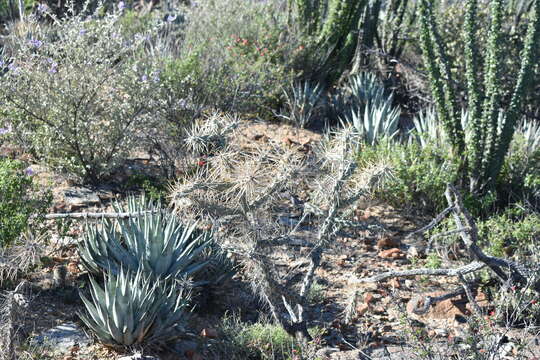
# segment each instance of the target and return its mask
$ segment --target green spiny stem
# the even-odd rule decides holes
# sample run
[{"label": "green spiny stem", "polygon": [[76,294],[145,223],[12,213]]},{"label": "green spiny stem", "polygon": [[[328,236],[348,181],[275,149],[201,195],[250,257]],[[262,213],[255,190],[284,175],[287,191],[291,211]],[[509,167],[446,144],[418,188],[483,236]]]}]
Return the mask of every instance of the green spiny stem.
[{"label": "green spiny stem", "polygon": [[501,87],[498,80],[500,76],[500,71],[502,59],[501,48],[501,42],[502,36],[501,32],[502,14],[502,0],[492,0],[491,7],[491,14],[492,18],[488,43],[488,53],[485,68],[486,97],[483,106],[484,110],[482,120],[482,126],[484,133],[484,153],[482,167],[483,177],[487,180],[489,170],[492,166],[495,155],[498,136],[498,125],[500,101],[501,96],[500,91]]},{"label": "green spiny stem", "polygon": [[533,5],[527,32],[521,56],[521,67],[504,123],[494,159],[488,173],[489,177],[489,181],[493,184],[501,169],[511,141],[514,133],[516,124],[519,117],[524,95],[530,85],[531,73],[533,69],[533,60],[538,53],[538,44],[540,40],[540,0],[535,0]]},{"label": "green spiny stem", "polygon": [[471,160],[471,172],[472,182],[476,184],[479,178],[484,149],[484,137],[485,131],[483,131],[481,119],[482,113],[482,88],[478,78],[480,73],[479,64],[478,44],[476,43],[477,25],[476,19],[477,17],[478,0],[467,0],[466,10],[464,39],[465,41],[465,52],[466,72],[469,114],[469,122],[472,127],[471,145],[472,151],[470,152]]},{"label": "green spiny stem", "polygon": [[439,114],[442,122],[448,134],[454,152],[457,156],[463,154],[465,147],[464,135],[462,126],[458,116],[455,103],[456,98],[452,84],[452,79],[450,67],[450,63],[446,54],[443,43],[438,33],[432,9],[432,1],[426,0],[421,0],[420,4],[421,24],[421,36],[422,48],[430,76],[431,84]]}]

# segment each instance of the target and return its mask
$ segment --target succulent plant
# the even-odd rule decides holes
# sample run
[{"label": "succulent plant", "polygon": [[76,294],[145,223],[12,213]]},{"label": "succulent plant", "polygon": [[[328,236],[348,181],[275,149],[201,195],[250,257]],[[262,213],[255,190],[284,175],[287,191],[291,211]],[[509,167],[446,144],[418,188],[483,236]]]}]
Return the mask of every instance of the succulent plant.
[{"label": "succulent plant", "polygon": [[111,346],[129,346],[137,344],[153,344],[166,342],[174,339],[183,332],[183,325],[187,319],[188,314],[185,309],[189,299],[179,287],[171,286],[162,280],[155,281],[152,277],[146,275],[140,268],[136,273],[120,268],[117,275],[109,274],[105,276],[103,287],[91,276],[90,299],[81,294],[86,310],[85,314],[79,314],[80,318],[93,332],[102,343]]},{"label": "succulent plant", "polygon": [[345,116],[345,121],[353,124],[355,128],[362,136],[368,144],[373,145],[381,138],[393,138],[398,132],[398,128],[400,113],[400,109],[392,106],[392,97],[390,96],[387,100],[381,103],[371,102],[366,103],[363,109],[351,110],[350,116]]},{"label": "succulent plant", "polygon": [[324,88],[318,83],[312,83],[307,81],[293,84],[290,92],[285,92],[286,103],[287,109],[286,108],[287,115],[279,115],[283,118],[303,128],[312,122],[313,118],[315,118],[318,110],[322,107],[323,100]]},{"label": "succulent plant", "polygon": [[374,74],[366,72],[362,72],[352,76],[348,80],[346,90],[350,97],[353,107],[358,108],[358,107],[363,109],[366,104],[371,104],[377,106],[381,106],[388,101],[392,102],[392,97],[394,96],[387,97],[385,93],[385,89]]},{"label": "succulent plant", "polygon": [[209,233],[198,230],[196,223],[183,225],[174,215],[143,199],[129,198],[127,209],[130,213],[141,212],[140,216],[131,217],[126,219],[103,220],[99,227],[95,226],[88,229],[79,245],[79,251],[83,264],[92,273],[108,272],[117,275],[122,267],[135,272],[141,269],[144,273],[161,279],[176,278],[184,278],[193,275],[207,265],[209,261],[208,254],[203,254],[205,250],[209,250],[212,241]]}]

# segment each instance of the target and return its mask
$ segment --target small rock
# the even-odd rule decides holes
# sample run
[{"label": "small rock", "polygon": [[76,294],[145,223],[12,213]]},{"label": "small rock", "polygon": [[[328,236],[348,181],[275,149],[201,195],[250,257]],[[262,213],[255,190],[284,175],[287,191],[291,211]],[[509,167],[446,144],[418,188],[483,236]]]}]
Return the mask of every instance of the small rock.
[{"label": "small rock", "polygon": [[35,338],[33,341],[38,344],[53,348],[61,353],[67,352],[76,345],[82,346],[86,346],[91,343],[91,339],[74,323],[66,323],[50,329]]},{"label": "small rock", "polygon": [[458,297],[441,301],[430,307],[427,313],[419,315],[414,312],[414,310],[422,307],[427,296],[436,297],[446,294],[445,292],[440,291],[421,295],[413,297],[406,305],[407,311],[410,315],[426,319],[437,319],[455,321],[466,315],[465,301]]},{"label": "small rock", "polygon": [[82,187],[72,187],[65,190],[63,194],[65,204],[68,211],[74,211],[78,210],[82,208],[100,204],[101,201],[98,195],[90,189]]},{"label": "small rock", "polygon": [[368,305],[373,302],[374,298],[373,294],[372,294],[368,292],[369,293],[365,293],[364,298],[364,303]]},{"label": "small rock", "polygon": [[384,236],[377,241],[377,246],[380,250],[384,249],[397,248],[400,246],[400,241],[397,237]]},{"label": "small rock", "polygon": [[369,307],[367,304],[363,303],[364,304],[359,304],[356,308],[357,317],[358,316],[362,316],[368,311]]},{"label": "small rock", "polygon": [[397,248],[391,248],[393,249],[384,250],[380,252],[379,252],[378,256],[382,258],[388,258],[395,259],[402,258],[406,255],[399,249]]},{"label": "small rock", "polygon": [[398,289],[401,287],[400,281],[398,279],[394,278],[392,279],[388,281],[390,282],[388,282],[391,287]]}]

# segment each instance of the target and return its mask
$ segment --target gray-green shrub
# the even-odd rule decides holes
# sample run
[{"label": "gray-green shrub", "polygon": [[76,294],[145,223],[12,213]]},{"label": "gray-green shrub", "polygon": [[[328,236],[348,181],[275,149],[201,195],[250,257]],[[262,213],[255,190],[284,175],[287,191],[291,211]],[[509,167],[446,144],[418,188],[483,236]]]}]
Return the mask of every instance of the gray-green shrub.
[{"label": "gray-green shrub", "polygon": [[36,157],[56,169],[64,171],[86,181],[95,182],[107,175],[124,160],[126,156],[136,145],[147,129],[152,127],[152,112],[156,103],[152,97],[159,85],[159,73],[151,62],[151,57],[144,56],[144,49],[153,34],[149,32],[126,36],[121,30],[121,11],[105,13],[99,8],[89,16],[82,12],[59,19],[54,17],[50,24],[42,22],[31,16],[19,25],[21,30],[10,33],[6,40],[7,45],[2,60],[2,68],[5,73],[0,80],[1,111],[13,129],[13,138],[23,145]]}]

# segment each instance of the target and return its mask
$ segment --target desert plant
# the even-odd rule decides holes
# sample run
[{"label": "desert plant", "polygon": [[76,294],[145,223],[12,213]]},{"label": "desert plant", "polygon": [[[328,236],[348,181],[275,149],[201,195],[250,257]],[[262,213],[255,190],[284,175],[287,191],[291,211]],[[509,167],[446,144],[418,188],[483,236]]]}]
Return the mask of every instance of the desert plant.
[{"label": "desert plant", "polygon": [[[318,77],[331,83],[338,79],[351,63],[357,47],[362,45],[369,48],[374,44],[375,32],[382,1],[328,0],[317,1],[313,0],[296,0],[294,9],[305,34],[314,38],[316,46],[329,54],[322,65],[323,71]],[[363,30],[362,36],[358,33]]]},{"label": "desert plant", "polygon": [[389,142],[382,140],[376,146],[366,147],[359,153],[358,162],[361,169],[369,168],[373,164],[384,164],[391,169],[392,177],[379,189],[374,193],[377,197],[386,201],[395,206],[415,210],[422,209],[423,212],[434,213],[443,209],[445,205],[445,198],[441,193],[444,189],[447,182],[455,180],[458,166],[449,154],[447,147],[431,142],[424,147],[415,142],[401,144],[394,141]]},{"label": "desert plant", "polygon": [[[471,134],[470,141],[466,140],[459,114],[458,100],[453,82],[452,65],[447,53],[435,20],[433,1],[424,0],[420,1],[421,39],[423,55],[430,78],[431,86],[438,114],[446,132],[456,158],[465,155],[461,167],[463,180],[468,179],[469,188],[472,193],[481,193],[494,185],[501,170],[513,136],[525,94],[529,84],[540,31],[540,2],[536,1],[532,4],[528,29],[521,57],[521,65],[510,103],[502,116],[500,110],[501,88],[498,80],[502,62],[501,25],[504,2],[498,0],[491,1],[491,23],[488,39],[487,55],[484,60],[485,68],[483,82],[480,77],[480,68],[481,60],[476,35],[478,26],[477,22],[478,0],[468,0],[466,4],[467,8],[464,33],[467,92]],[[502,124],[498,125],[501,118]]]},{"label": "desert plant", "polygon": [[87,313],[78,315],[92,331],[101,342],[110,346],[148,345],[170,341],[178,337],[184,330],[183,326],[187,318],[187,313],[186,309],[188,298],[182,291],[173,286],[164,286],[163,282],[146,275],[144,271],[140,269],[134,273],[121,268],[116,275],[106,274],[103,287],[98,284],[97,280],[91,277],[90,299],[81,294]]},{"label": "desert plant", "polygon": [[293,84],[289,92],[285,91],[286,107],[285,113],[279,116],[303,128],[311,123],[317,112],[321,107],[323,100],[322,96],[324,91],[320,84],[313,84],[307,81],[306,82]]},{"label": "desert plant", "polygon": [[94,226],[89,228],[79,246],[79,250],[82,262],[92,273],[108,272],[116,275],[124,268],[135,272],[139,270],[155,278],[167,279],[172,278],[179,279],[191,276],[205,267],[210,260],[204,258],[204,252],[209,250],[211,239],[210,235],[197,229],[197,223],[183,225],[174,215],[143,199],[130,198],[127,208],[129,213],[138,213],[142,215],[125,219],[103,220],[99,227]]},{"label": "desert plant", "polygon": [[360,72],[360,73],[352,76],[347,79],[345,90],[350,99],[351,105],[354,108],[363,108],[363,105],[370,103],[377,106],[382,105],[388,101],[392,102],[392,96],[388,97],[387,98],[385,89],[382,83],[377,78],[375,74],[367,72]]},{"label": "desert plant", "polygon": [[40,22],[36,16],[29,16],[21,26],[23,30],[11,33],[5,40],[5,53],[2,59],[2,68],[5,73],[1,80],[2,113],[8,119],[15,139],[35,156],[54,168],[62,170],[86,181],[95,182],[107,175],[126,158],[127,153],[131,151],[146,129],[151,128],[152,110],[156,104],[152,97],[154,89],[159,87],[159,75],[151,63],[151,57],[144,57],[144,47],[160,24],[153,27],[146,33],[126,37],[120,29],[121,11],[104,14],[99,8],[88,16],[84,11],[59,19],[50,14],[52,23]]},{"label": "desert plant", "polygon": [[31,215],[39,215],[44,212],[50,203],[50,195],[46,193],[42,195],[37,194],[34,187],[31,168],[27,167],[20,161],[0,158],[0,248],[9,245],[18,238],[20,234],[24,232],[31,220]]},{"label": "desert plant", "polygon": [[368,144],[373,145],[381,139],[386,138],[390,139],[397,135],[398,129],[400,110],[392,106],[392,96],[390,96],[382,103],[372,102],[367,102],[363,108],[364,109],[351,110],[350,116],[345,116],[345,121],[353,124],[355,128],[362,136]]},{"label": "desert plant", "polygon": [[185,30],[182,35],[184,39],[181,49],[182,58],[190,59],[190,65],[194,71],[188,76],[196,82],[197,97],[207,99],[216,108],[231,112],[242,111],[255,112],[262,116],[270,116],[282,106],[283,98],[282,88],[288,86],[294,79],[293,65],[302,52],[302,40],[294,31],[287,26],[287,14],[282,10],[283,1],[264,2],[251,0],[218,0],[220,1],[201,2],[184,8],[186,21]]}]

